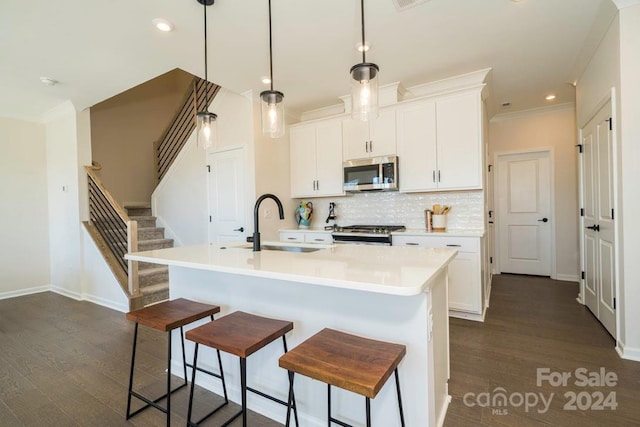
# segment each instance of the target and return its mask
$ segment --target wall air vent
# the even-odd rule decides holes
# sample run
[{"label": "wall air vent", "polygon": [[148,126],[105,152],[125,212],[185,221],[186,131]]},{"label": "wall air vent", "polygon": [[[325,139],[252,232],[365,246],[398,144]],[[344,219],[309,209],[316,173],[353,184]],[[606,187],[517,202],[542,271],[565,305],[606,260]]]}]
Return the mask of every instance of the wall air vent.
[{"label": "wall air vent", "polygon": [[427,2],[431,0],[393,0],[394,5],[398,11],[403,11],[418,5],[422,4]]}]

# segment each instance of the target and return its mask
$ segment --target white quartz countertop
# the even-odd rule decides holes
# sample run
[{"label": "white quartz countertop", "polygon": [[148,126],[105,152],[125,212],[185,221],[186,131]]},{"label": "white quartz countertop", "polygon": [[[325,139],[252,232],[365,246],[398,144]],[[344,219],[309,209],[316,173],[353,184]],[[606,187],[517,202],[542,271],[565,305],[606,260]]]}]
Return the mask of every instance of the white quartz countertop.
[{"label": "white quartz countertop", "polygon": [[333,230],[326,230],[323,228],[292,228],[290,229],[280,229],[279,232],[294,232],[315,233],[320,233],[329,234],[333,232]]},{"label": "white quartz countertop", "polygon": [[209,244],[152,250],[127,254],[126,258],[130,260],[250,276],[284,280],[315,285],[403,296],[414,296],[426,291],[436,277],[451,261],[458,252],[452,249],[357,245],[284,244],[277,242],[263,242],[263,246],[269,245],[323,248],[317,251],[304,253],[269,250],[253,252],[248,244],[240,246]]}]

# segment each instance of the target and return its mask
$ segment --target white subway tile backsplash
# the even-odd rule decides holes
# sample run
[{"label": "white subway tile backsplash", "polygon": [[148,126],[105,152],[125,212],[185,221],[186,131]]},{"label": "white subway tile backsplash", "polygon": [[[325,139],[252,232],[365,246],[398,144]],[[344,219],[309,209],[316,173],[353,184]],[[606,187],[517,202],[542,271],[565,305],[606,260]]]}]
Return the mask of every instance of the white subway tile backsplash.
[{"label": "white subway tile backsplash", "polygon": [[436,204],[453,206],[448,216],[448,230],[484,230],[483,209],[483,191],[469,191],[465,192],[436,193],[415,193],[381,192],[357,193],[343,197],[308,199],[312,201],[314,206],[314,213],[311,226],[319,228],[325,226],[330,202],[336,202],[336,223],[340,225],[367,224],[404,225],[408,228],[415,229],[425,229],[424,210]]}]

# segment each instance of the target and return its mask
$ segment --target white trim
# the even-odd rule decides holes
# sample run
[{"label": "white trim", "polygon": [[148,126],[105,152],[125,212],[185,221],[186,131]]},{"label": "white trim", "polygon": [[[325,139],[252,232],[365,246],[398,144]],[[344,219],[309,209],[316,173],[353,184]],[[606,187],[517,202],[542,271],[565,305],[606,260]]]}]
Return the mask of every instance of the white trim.
[{"label": "white trim", "polygon": [[622,341],[618,341],[618,345],[615,347],[616,351],[620,356],[620,357],[624,359],[629,360],[640,362],[640,348],[626,347]]},{"label": "white trim", "polygon": [[640,0],[612,0],[618,9],[622,9],[631,6],[638,5],[640,4]]},{"label": "white trim", "polygon": [[41,286],[23,289],[12,291],[0,293],[0,300],[13,298],[28,295],[45,292],[50,291],[52,285],[45,285]]},{"label": "white trim", "polygon": [[574,274],[556,274],[556,280],[560,281],[577,282],[581,281],[578,275]]},{"label": "white trim", "polygon": [[404,100],[410,99],[438,95],[465,89],[479,87],[483,87],[486,80],[492,68],[487,68],[464,74],[436,81],[418,85],[407,88],[407,95]]},{"label": "white trim", "polygon": [[502,271],[500,265],[500,242],[498,238],[500,226],[499,225],[499,192],[498,173],[499,157],[506,156],[534,153],[543,153],[547,152],[549,154],[550,192],[550,211],[554,217],[551,223],[551,230],[550,277],[555,280],[557,276],[556,271],[557,266],[556,249],[556,222],[555,218],[556,214],[555,207],[555,155],[553,147],[539,147],[530,149],[518,150],[502,151],[494,153],[494,189],[493,193],[494,199],[494,262],[494,274],[500,274]]},{"label": "white trim", "polygon": [[520,118],[526,118],[528,117],[546,114],[553,112],[565,110],[575,110],[575,103],[571,102],[569,103],[565,103],[530,109],[511,112],[499,113],[493,116],[490,120],[491,123]]},{"label": "white trim", "polygon": [[83,296],[80,293],[76,292],[67,290],[69,289],[62,288],[58,286],[52,285],[50,289],[50,291],[66,297],[67,297],[80,301],[84,300]]},{"label": "white trim", "polygon": [[124,313],[130,312],[128,305],[124,305],[120,303],[115,301],[109,300],[99,297],[93,295],[85,294],[82,300],[98,305],[117,311]]},{"label": "white trim", "polygon": [[452,400],[452,396],[451,395],[447,395],[441,409],[439,418],[436,422],[436,426],[438,427],[442,427],[444,424],[449,405]]}]

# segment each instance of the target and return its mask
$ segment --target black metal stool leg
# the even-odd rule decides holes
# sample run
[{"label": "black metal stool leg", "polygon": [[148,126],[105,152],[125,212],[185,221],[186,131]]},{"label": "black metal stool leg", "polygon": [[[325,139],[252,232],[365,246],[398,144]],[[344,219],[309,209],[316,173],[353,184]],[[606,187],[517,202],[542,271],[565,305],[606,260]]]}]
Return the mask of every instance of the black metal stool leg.
[{"label": "black metal stool leg", "polygon": [[371,417],[370,402],[370,398],[368,397],[366,397],[366,425],[367,427],[371,427]]},{"label": "black metal stool leg", "polygon": [[331,413],[331,385],[329,384],[327,384],[328,402],[328,427],[331,427],[332,418]]},{"label": "black metal stool leg", "polygon": [[[291,411],[293,402],[293,398],[294,376],[294,372],[292,371],[288,371],[289,383],[289,389],[287,405],[287,409],[286,422],[285,426],[288,427],[290,426]],[[297,423],[297,419],[296,422],[296,426],[299,427]]]},{"label": "black metal stool leg", "polygon": [[226,403],[228,403],[228,397],[227,393],[226,382],[224,377],[223,366],[222,366],[220,350],[216,350],[217,352],[218,363],[219,363],[220,378],[222,382],[223,391],[225,402]]},{"label": "black metal stool leg", "polygon": [[185,347],[184,334],[183,327],[180,327],[181,342],[182,352],[183,365],[184,381],[184,385],[187,385],[187,369],[186,356]]},{"label": "black metal stool leg", "polygon": [[240,358],[241,382],[242,403],[242,407],[243,427],[247,427],[247,395],[246,372],[246,358]]},{"label": "black metal stool leg", "polygon": [[133,384],[134,367],[136,350],[137,339],[138,329],[138,322],[135,323],[134,334],[132,352],[131,364],[129,384],[128,393],[128,397],[126,417],[127,421],[131,416],[131,404]]},{"label": "black metal stool leg", "polygon": [[171,402],[171,359],[172,351],[171,334],[171,330],[167,332],[168,342],[168,347],[167,345],[168,350],[167,357],[167,402],[166,406],[167,422],[166,421],[167,427],[170,427]]},{"label": "black metal stool leg", "polygon": [[197,364],[197,360],[199,345],[199,343],[195,343],[194,356],[191,382],[189,402],[188,405],[187,422],[187,426],[192,426],[191,418],[193,403],[194,392],[195,384],[195,380],[197,369],[196,370]]},{"label": "black metal stool leg", "polygon": [[[296,423],[296,427],[299,427],[299,423],[298,416],[297,407],[295,399],[295,394],[293,388],[291,388],[292,410],[293,408],[295,423]],[[285,355],[288,351],[288,348],[285,335],[282,336],[283,342],[283,346]],[[286,415],[289,416],[289,413]]]},{"label": "black metal stool leg", "polygon": [[395,371],[395,375],[397,394],[399,409],[401,425],[403,427],[405,427],[405,422],[403,413],[403,409],[401,396],[399,378],[398,372],[398,368],[396,368]]}]

